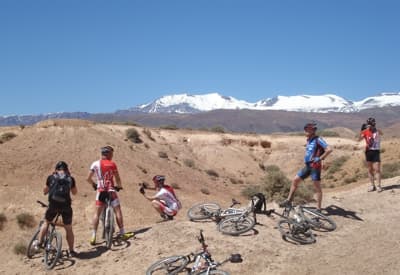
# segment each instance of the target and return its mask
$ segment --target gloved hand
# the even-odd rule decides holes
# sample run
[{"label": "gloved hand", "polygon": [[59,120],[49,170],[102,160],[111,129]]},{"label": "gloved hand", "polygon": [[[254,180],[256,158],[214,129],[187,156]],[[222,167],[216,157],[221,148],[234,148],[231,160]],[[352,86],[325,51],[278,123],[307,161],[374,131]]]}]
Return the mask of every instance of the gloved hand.
[{"label": "gloved hand", "polygon": [[363,123],[361,127],[361,131],[365,130],[368,126],[366,123]]},{"label": "gloved hand", "polygon": [[140,185],[145,189],[149,188],[148,187],[148,183],[144,182]]},{"label": "gloved hand", "polygon": [[313,160],[314,163],[317,163],[321,161],[320,157],[314,157]]},{"label": "gloved hand", "polygon": [[144,195],[145,193],[144,187],[142,186],[139,190],[140,193]]},{"label": "gloved hand", "polygon": [[97,184],[96,183],[92,183],[92,188],[93,186],[94,191],[97,191]]}]

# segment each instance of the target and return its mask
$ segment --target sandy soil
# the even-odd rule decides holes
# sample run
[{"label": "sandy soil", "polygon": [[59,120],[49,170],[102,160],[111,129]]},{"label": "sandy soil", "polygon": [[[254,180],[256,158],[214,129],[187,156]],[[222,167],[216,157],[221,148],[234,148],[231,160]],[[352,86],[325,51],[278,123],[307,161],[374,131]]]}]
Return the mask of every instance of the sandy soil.
[{"label": "sandy soil", "polygon": [[[142,133],[143,129],[137,128],[144,140],[143,144],[133,144],[125,138],[125,131],[129,126],[105,125],[76,121],[44,123],[23,129],[9,127],[0,129],[0,133],[13,131],[18,137],[0,145],[0,172],[3,176],[0,182],[0,212],[5,214],[7,221],[0,233],[0,274],[46,274],[39,256],[29,260],[24,256],[15,254],[13,250],[18,242],[27,243],[35,228],[20,229],[16,221],[16,215],[26,212],[33,214],[38,222],[45,212],[34,203],[36,199],[47,200],[41,193],[45,178],[59,159],[67,160],[77,181],[79,192],[73,201],[75,242],[79,255],[75,258],[64,258],[50,274],[143,274],[152,263],[162,257],[193,252],[200,248],[196,236],[201,228],[204,232],[210,250],[215,259],[223,260],[232,253],[240,253],[245,261],[239,264],[227,263],[220,268],[234,274],[398,274],[399,264],[400,225],[398,211],[400,207],[400,177],[383,180],[384,193],[366,193],[367,183],[365,179],[353,184],[325,190],[323,205],[339,227],[334,232],[317,232],[317,242],[311,245],[296,245],[282,240],[276,226],[279,216],[259,215],[254,231],[239,237],[226,236],[218,232],[214,222],[193,223],[186,218],[186,210],[196,202],[213,201],[227,207],[232,197],[244,201],[239,192],[249,184],[259,181],[264,174],[257,164],[262,163],[279,165],[289,175],[293,174],[301,163],[304,137],[237,135],[151,129],[151,139]],[[105,250],[103,243],[91,247],[88,242],[90,235],[90,221],[93,213],[94,193],[84,180],[90,163],[98,157],[98,148],[104,144],[112,144],[116,149],[115,160],[119,166],[125,189],[120,193],[125,221],[126,230],[136,232],[135,237],[120,243],[110,251]],[[180,187],[177,192],[184,206],[174,221],[161,222],[159,217],[137,191],[137,182],[148,181],[156,173],[166,174],[168,182]],[[336,148],[335,154],[342,154],[351,146],[355,160],[362,155],[357,151],[362,145],[350,139],[331,138],[327,141]],[[243,145],[244,140],[269,140],[273,144],[271,148]],[[398,153],[398,140],[392,140],[386,144],[394,146],[385,154],[384,159],[394,159]],[[218,172],[219,177],[210,177],[206,172],[208,168]],[[242,184],[232,184],[231,178],[244,180]],[[233,139],[231,144],[223,146],[222,139]],[[185,160],[193,160],[194,167],[185,166]],[[159,157],[159,151],[168,153],[168,159]],[[267,208],[277,208],[276,204],[270,201]],[[354,165],[354,169],[361,165],[358,160]],[[210,190],[207,196],[201,189]],[[67,247],[65,240],[63,246]]]}]

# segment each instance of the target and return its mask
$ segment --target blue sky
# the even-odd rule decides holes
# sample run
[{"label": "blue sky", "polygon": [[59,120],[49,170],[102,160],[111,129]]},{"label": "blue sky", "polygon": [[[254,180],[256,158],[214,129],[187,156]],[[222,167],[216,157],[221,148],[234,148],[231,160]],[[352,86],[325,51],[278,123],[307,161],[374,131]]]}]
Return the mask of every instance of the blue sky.
[{"label": "blue sky", "polygon": [[0,0],[0,115],[45,113],[66,111],[111,112],[150,102],[164,95],[181,93],[200,94],[215,92],[251,102],[280,95],[317,94],[333,93],[350,100],[357,100],[383,92],[400,90],[400,1],[374,0],[258,0],[180,0],[103,1],[67,0]]}]

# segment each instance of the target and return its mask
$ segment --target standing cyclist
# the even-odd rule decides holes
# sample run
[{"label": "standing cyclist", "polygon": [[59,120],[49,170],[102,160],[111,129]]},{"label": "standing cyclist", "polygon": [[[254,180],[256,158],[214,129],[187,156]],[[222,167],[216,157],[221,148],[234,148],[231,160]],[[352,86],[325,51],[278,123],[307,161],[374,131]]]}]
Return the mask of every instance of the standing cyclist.
[{"label": "standing cyclist", "polygon": [[[380,136],[383,135],[382,131],[376,128],[376,122],[374,118],[371,117],[367,119],[366,124],[367,125],[363,124],[359,137],[359,141],[360,140],[364,139],[366,143],[365,154],[368,170],[368,174],[370,181],[371,185],[367,191],[370,192],[377,190],[378,192],[382,192],[381,183],[381,171],[380,148]],[[374,185],[376,180],[377,186]]]},{"label": "standing cyclist", "polygon": [[70,174],[67,163],[63,161],[59,161],[56,165],[53,173],[47,177],[46,185],[43,190],[43,193],[48,195],[49,206],[45,214],[44,222],[40,230],[38,243],[34,244],[36,248],[42,247],[44,237],[47,231],[49,223],[53,221],[55,217],[58,213],[62,216],[62,220],[66,231],[66,237],[69,248],[69,252],[71,256],[76,256],[77,253],[74,250],[74,236],[72,228],[72,221],[73,211],[71,205],[71,200],[70,193],[77,195],[77,189],[74,178]]},{"label": "standing cyclist", "polygon": [[[87,180],[97,192],[96,195],[96,208],[93,220],[93,230],[90,242],[91,246],[96,244],[96,236],[99,220],[99,216],[106,206],[105,199],[108,191],[112,191],[111,203],[116,215],[116,220],[120,230],[119,234],[123,236],[125,232],[124,230],[122,213],[118,196],[115,191],[122,189],[121,181],[116,164],[112,161],[114,149],[110,146],[101,147],[101,159],[94,161],[90,167],[90,169]],[[92,180],[95,175],[96,182]],[[116,184],[113,182],[115,177]]]},{"label": "standing cyclist", "polygon": [[306,178],[311,175],[311,178],[314,184],[315,190],[317,197],[317,210],[321,210],[322,198],[321,177],[322,161],[333,151],[324,140],[320,137],[316,135],[316,129],[317,131],[316,123],[312,122],[313,123],[308,123],[304,126],[304,130],[307,138],[306,150],[305,154],[304,159],[305,166],[299,171],[293,180],[290,189],[289,194],[287,199],[280,204],[281,208],[287,205],[293,200],[293,196],[300,182]]}]

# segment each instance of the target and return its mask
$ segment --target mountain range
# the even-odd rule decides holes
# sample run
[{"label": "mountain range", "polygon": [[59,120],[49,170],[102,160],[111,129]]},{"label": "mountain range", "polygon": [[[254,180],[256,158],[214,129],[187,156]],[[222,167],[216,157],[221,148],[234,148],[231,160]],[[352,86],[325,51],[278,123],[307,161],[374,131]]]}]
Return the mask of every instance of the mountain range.
[{"label": "mountain range", "polygon": [[150,127],[171,126],[180,128],[207,129],[219,127],[229,131],[240,132],[252,132],[263,133],[297,131],[301,130],[304,121],[315,120],[322,128],[342,126],[355,129],[359,127],[360,122],[371,116],[376,117],[381,126],[387,127],[400,122],[400,93],[384,93],[358,101],[354,102],[332,94],[322,95],[312,95],[280,96],[251,103],[228,96],[223,96],[216,93],[201,95],[195,95],[181,94],[164,96],[150,103],[110,113],[69,112],[59,113],[0,117],[0,126],[23,125],[31,125],[43,120],[64,118],[73,119],[83,119],[104,122],[121,122],[134,123]]}]

